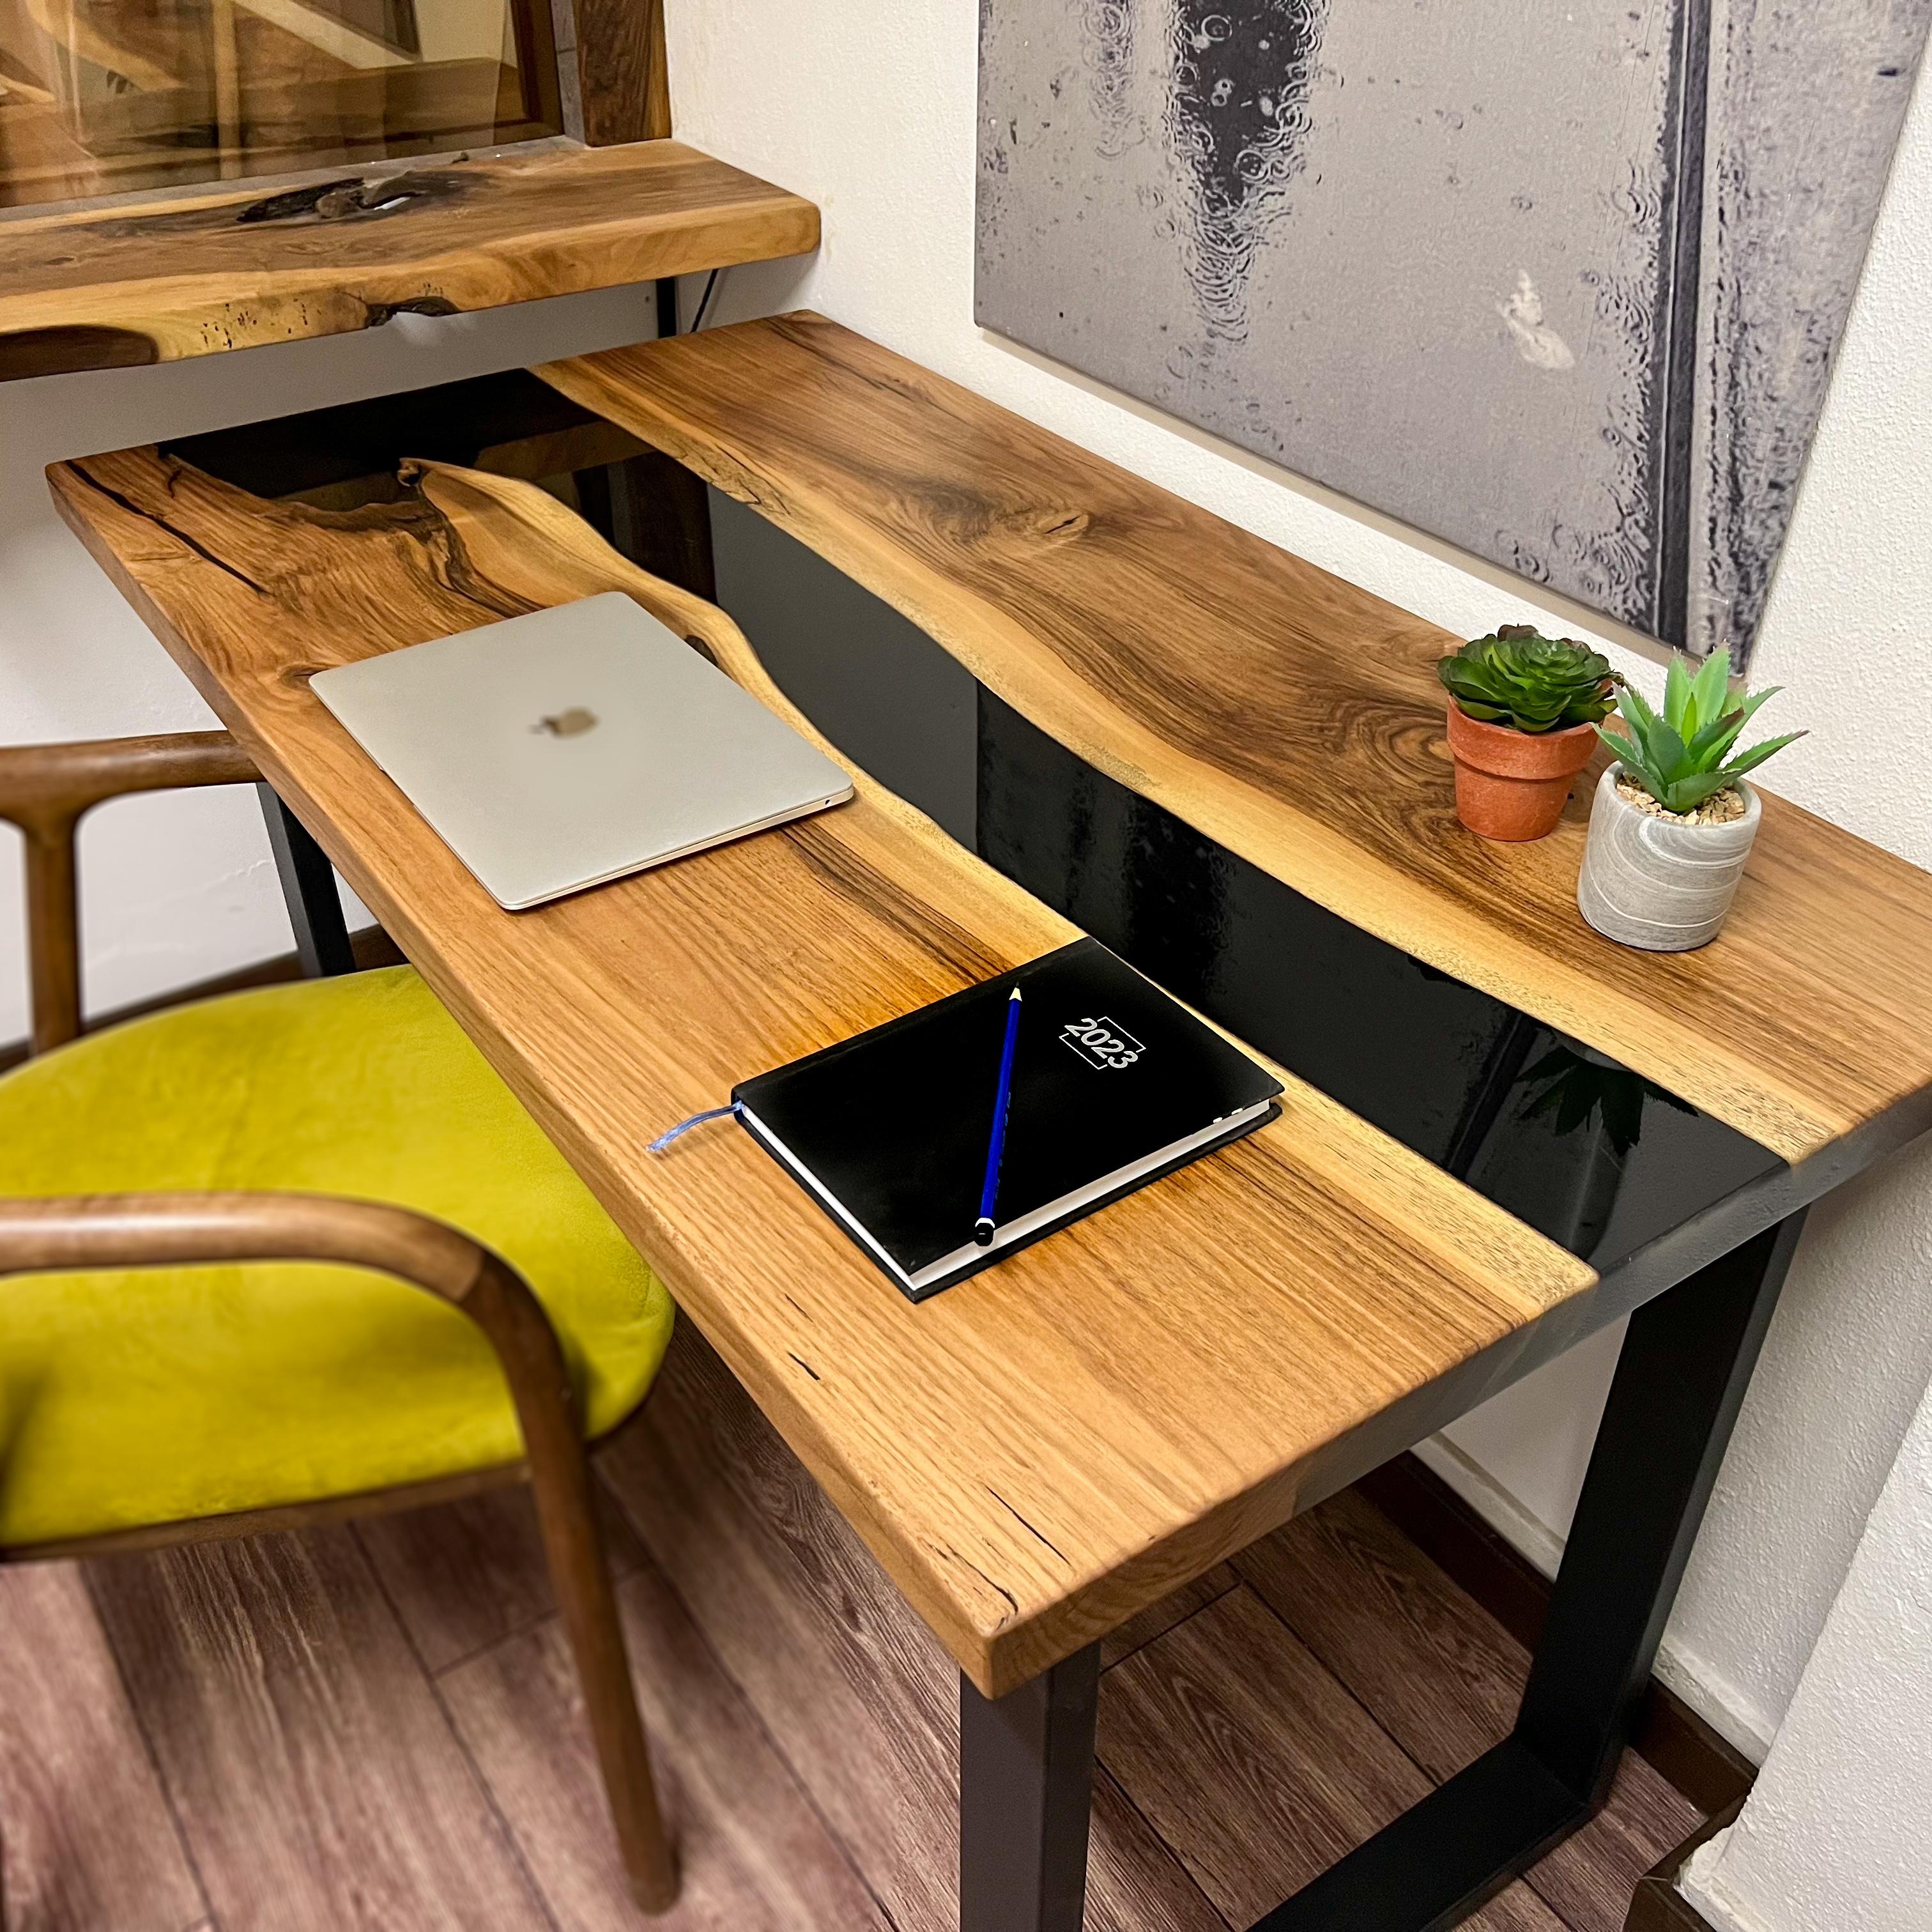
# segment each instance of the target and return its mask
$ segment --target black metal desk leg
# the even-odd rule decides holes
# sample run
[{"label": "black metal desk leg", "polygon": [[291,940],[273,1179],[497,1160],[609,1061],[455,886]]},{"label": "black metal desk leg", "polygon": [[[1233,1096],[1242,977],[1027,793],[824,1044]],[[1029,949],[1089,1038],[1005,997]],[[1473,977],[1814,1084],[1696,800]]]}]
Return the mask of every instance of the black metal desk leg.
[{"label": "black metal desk leg", "polygon": [[1001,1699],[988,1701],[963,1676],[961,1681],[961,1932],[1080,1932],[1084,1914],[1100,1658],[1094,1645]]},{"label": "black metal desk leg", "polygon": [[326,854],[266,782],[256,787],[301,963],[306,976],[325,976],[354,971],[355,962],[332,866]]},{"label": "black metal desk leg", "polygon": [[1631,1318],[1516,1724],[1515,1736],[1593,1810],[1606,1796],[1754,1367],[1805,1217],[1801,1211],[1636,1311]]},{"label": "black metal desk leg", "polygon": [[1606,1798],[1802,1226],[1802,1212],[1742,1246],[1637,1310],[1631,1318],[1514,1733],[1262,1920],[1252,1932],[1442,1932],[1467,1917],[1594,1814]]}]

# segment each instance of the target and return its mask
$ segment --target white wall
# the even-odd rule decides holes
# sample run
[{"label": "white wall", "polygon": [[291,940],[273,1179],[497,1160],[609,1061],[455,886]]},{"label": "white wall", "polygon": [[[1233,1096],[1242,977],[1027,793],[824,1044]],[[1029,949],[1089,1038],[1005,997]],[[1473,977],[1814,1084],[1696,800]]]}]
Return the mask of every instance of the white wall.
[{"label": "white wall", "polygon": [[1928,1829],[1928,1790],[1932,1790],[1932,1394],[1921,1407],[1756,1784],[1738,1821],[1694,1856],[1681,1887],[1712,1925],[1732,1932],[1924,1932],[1932,1893],[1932,1829]]},{"label": "white wall", "polygon": [[[163,365],[0,384],[0,744],[206,728],[215,722],[163,651],[54,512],[43,472],[51,462],[638,340],[656,332],[651,290],[621,288],[453,319],[404,316],[378,331]],[[291,940],[254,794],[228,789],[111,803],[90,817],[81,833],[86,1003],[100,1012],[288,950]],[[18,838],[0,827],[0,1042],[18,1040],[26,1032]]]},{"label": "white wall", "polygon": [[[1528,587],[975,328],[971,317],[976,8],[968,0],[848,0],[812,8],[790,0],[670,1],[672,89],[680,135],[819,202],[825,244],[812,262],[732,270],[713,307],[716,321],[808,304],[1330,568],[1466,635],[1510,620],[1552,619],[1574,634],[1590,631],[1586,615],[1528,597]],[[1932,1365],[1932,1148],[1900,1158],[1814,1214],[1679,1606],[1663,1668],[1738,1741],[1760,1754],[1786,1706]],[[1777,707],[1782,723],[1816,729],[1774,766],[1778,788],[1870,838],[1932,866],[1932,819],[1922,774],[1932,737],[1932,551],[1923,524],[1932,438],[1932,375],[1922,292],[1932,284],[1932,98],[1920,87],[1762,641],[1761,674],[1793,687]],[[1534,1554],[1550,1557],[1568,1514],[1615,1352],[1610,1342],[1579,1352],[1467,1420],[1438,1457]]]}]

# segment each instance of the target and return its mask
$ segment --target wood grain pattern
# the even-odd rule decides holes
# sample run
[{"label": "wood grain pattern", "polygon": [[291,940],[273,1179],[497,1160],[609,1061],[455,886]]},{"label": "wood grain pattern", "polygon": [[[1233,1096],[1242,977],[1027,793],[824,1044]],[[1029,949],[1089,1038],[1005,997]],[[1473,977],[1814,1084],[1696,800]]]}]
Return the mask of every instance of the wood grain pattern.
[{"label": "wood grain pattern", "polygon": [[667,140],[592,149],[560,142],[385,175],[374,190],[358,175],[280,191],[259,186],[100,211],[20,218],[0,226],[0,379],[152,362],[366,328],[404,310],[443,315],[811,250],[818,242],[818,211],[810,202]]},{"label": "wood grain pattern", "polygon": [[593,146],[668,138],[672,130],[662,0],[572,0],[584,140]]},{"label": "wood grain pattern", "polygon": [[1227,1924],[1174,1852],[1165,1845],[1105,1766],[1096,1766],[1094,1780],[1087,1902],[1082,1932],[1223,1932]]},{"label": "wood grain pattern", "polygon": [[4,1842],[5,1924],[40,1932],[180,1932],[207,1911],[77,1566],[53,1564],[8,1574],[0,1586],[0,1840]]},{"label": "wood grain pattern", "polygon": [[[620,1587],[620,1600],[657,1752],[668,1814],[678,1840],[684,1888],[670,1916],[652,1922],[682,1932],[891,1931],[860,1877],[805,1798],[796,1779],[661,1574],[647,1564]],[[438,1686],[466,1745],[490,1786],[556,1924],[571,1932],[636,1932],[642,1922],[625,1892],[622,1872],[602,1820],[595,1762],[586,1744],[566,1648],[554,1624],[548,1622],[454,1668]]]},{"label": "wood grain pattern", "polygon": [[[1430,1780],[1249,1588],[1233,1591],[1108,1674],[1100,1713],[1100,1756],[1168,1844],[1181,1856],[1231,1925],[1246,1928],[1428,1792]],[[1559,1921],[1520,1880],[1463,1923],[1472,1932],[1563,1932]]]},{"label": "wood grain pattern", "polygon": [[1590,793],[1582,783],[1556,834],[1526,846],[1481,842],[1456,822],[1435,664],[1458,640],[824,319],[800,314],[557,364],[538,372],[577,400],[657,444],[803,541],[926,629],[995,693],[1096,767],[1357,925],[1606,1052],[1792,1160],[1814,1152],[1932,1083],[1932,1013],[1923,997],[1923,960],[1932,952],[1932,877],[1768,794],[1756,849],[1724,934],[1702,952],[1660,956],[1618,947],[1583,925],[1574,900]]},{"label": "wood grain pattern", "polygon": [[[681,1327],[646,1412],[601,1458],[604,1472],[658,1562],[900,1932],[957,1932],[958,1686],[953,1666],[826,1497],[702,1339]],[[1222,1922],[1138,1813],[1104,1774],[1096,1783],[1087,1916],[1090,1932],[1218,1932]]]},{"label": "wood grain pattern", "polygon": [[[1412,1454],[1397,1456],[1358,1481],[1353,1487],[1448,1580],[1459,1594],[1472,1599],[1528,1654],[1540,1641],[1553,1586],[1459,1495]],[[1631,1747],[1669,1786],[1705,1814],[1725,1810],[1740,1803],[1754,1784],[1757,1767],[1653,1676],[1640,1702]]]},{"label": "wood grain pattern", "polygon": [[[417,1510],[360,1519],[354,1532],[425,1669],[434,1676],[554,1615],[556,1604],[532,1497],[520,1484]],[[614,1580],[632,1575],[644,1561],[638,1540],[600,1484],[592,1486],[605,1558]]]},{"label": "wood grain pattern", "polygon": [[[677,1561],[676,1576],[641,1558],[620,1594],[680,1836],[684,1887],[664,1932],[950,1932],[950,1777],[907,1786],[903,1767],[950,1763],[950,1666],[725,1370],[686,1328],[670,1369],[683,1412],[665,1417],[663,1448],[620,1457],[627,1502]],[[420,1781],[418,1696],[394,1727],[373,1727],[367,1710],[394,1701],[400,1644],[364,1581],[352,1586],[358,1614],[331,1614],[340,1585],[312,1604],[284,1560],[226,1564],[190,1594],[190,1682],[154,1666],[148,1625],[182,1600],[160,1565],[146,1558],[0,1570],[0,1826],[15,1923],[66,1932],[235,1932],[252,1922],[297,1932],[342,1932],[336,1890],[361,1883],[365,1845],[326,1816],[308,1838],[329,1870],[278,1892],[266,1921],[212,1918],[182,1870],[146,1750],[199,1774],[214,1709],[222,1723],[315,1722],[310,1704],[287,1695],[288,1650],[304,1652],[300,1675],[341,1698],[356,1773],[386,1799]],[[1218,1813],[1204,1838],[1193,1801],[1173,1804],[1172,1848],[1103,1765],[1097,1775],[1088,1932],[1225,1932],[1227,1924],[1180,1860],[1301,1869],[1278,1838],[1329,1833],[1359,1793],[1381,1789],[1404,1736],[1432,1734],[1431,1700],[1460,1714],[1506,1707],[1521,1660],[1486,1642],[1415,1641],[1482,1619],[1473,1606],[1402,1580],[1432,1567],[1376,1526],[1352,1496],[1342,1534],[1328,1504],[1303,1520],[1325,1533],[1266,1540],[1313,1608],[1298,1658],[1268,1624],[1203,1610],[1190,1620],[1205,1642],[1183,1648],[1171,1632],[1102,1679],[1102,1709],[1135,1730],[1130,1775],[1157,1764],[1162,1790],[1196,1786]],[[613,1932],[638,1926],[606,1831],[560,1629],[554,1617],[513,1629],[532,1595],[530,1522],[462,1505],[415,1511],[385,1526],[409,1541],[385,1576],[424,1580],[454,1552],[452,1588],[406,1588],[412,1669],[461,1649],[481,1623],[513,1633],[446,1670],[431,1689],[532,1883],[504,1906],[529,1932]],[[206,1838],[199,1802],[184,1807],[189,1854],[226,1887],[232,1851],[258,1824],[272,1861],[314,1802],[313,1748],[261,1754],[219,1784],[225,1805]],[[904,1809],[929,1870],[910,1894],[888,1867],[875,1874],[830,1825],[820,1796],[838,1774],[857,1779],[856,1802]],[[1322,1682],[1331,1624],[1347,1616],[1352,1652],[1386,1660],[1357,1681],[1329,1672],[1360,1704],[1318,1738],[1300,1735],[1280,1676]],[[434,1875],[449,1855],[449,1820],[440,1808],[410,1803],[386,1813],[375,1882],[398,1863]],[[130,1701],[82,1582],[90,1574],[135,1604]],[[1602,1871],[1568,1932],[1621,1929],[1630,1880],[1624,1867]],[[894,1634],[922,1664],[934,1694],[899,1698],[887,1653]],[[856,1746],[796,1731],[814,1710],[835,1721],[856,1702],[866,1724]],[[720,1656],[685,1604],[687,1590],[710,1616],[735,1591],[751,1606],[718,1625],[729,1656]],[[784,1693],[768,1711],[735,1678],[765,1620],[754,1682]],[[1528,1885],[1554,1907],[1548,1875],[1559,1852],[1528,1874]],[[214,1610],[234,1641],[206,1642],[202,1617]],[[355,1555],[346,1540],[316,1567],[333,1574]],[[885,1916],[881,1881],[910,1907]],[[182,1642],[172,1629],[160,1634],[164,1660]],[[1364,1587],[1365,1549],[1379,1580]]]},{"label": "wood grain pattern", "polygon": [[1161,1600],[1148,1606],[1103,1640],[1101,1654],[1103,1669],[1110,1668],[1214,1601],[1241,1582],[1241,1575],[1228,1563],[1219,1564]]},{"label": "wood grain pattern", "polygon": [[902,1932],[951,1932],[956,1926],[957,1676],[950,1661],[710,1348],[681,1326],[644,1417],[604,1453],[600,1466],[632,1522],[723,1662]]},{"label": "wood grain pattern", "polygon": [[[1345,1492],[1267,1538],[1235,1559],[1236,1570],[1434,1781],[1442,1782],[1509,1733],[1528,1666],[1528,1654],[1360,1496]],[[1626,1751],[1610,1804],[1540,1862],[1529,1877],[1534,1888],[1574,1932],[1620,1932],[1634,1886],[1660,1854],[1695,1828],[1698,1813],[1642,1758]]]},{"label": "wood grain pattern", "polygon": [[[527,1932],[543,1922],[535,1899],[480,1787],[349,1532],[331,1529],[105,1560],[89,1566],[94,1599],[190,1840],[218,1924],[327,1927],[343,1932]],[[265,1789],[280,1794],[273,1807],[259,1802]]]},{"label": "wood grain pattern", "polygon": [[502,913],[308,692],[313,670],[614,586],[697,638],[776,710],[795,717],[722,613],[628,566],[554,499],[515,481],[427,466],[417,500],[337,514],[254,499],[148,450],[52,470],[56,502],[180,664],[640,1249],[962,1667],[996,1695],[1158,1600],[1293,1513],[1306,1462],[1592,1285],[1588,1268],[1306,1087],[1290,1081],[1282,1118],[1247,1138],[915,1310],[744,1135],[724,1123],[656,1158],[645,1147],[662,1127],[721,1100],[734,1083],[1064,944],[1071,928],[860,774],[855,802],[817,818],[518,916]]}]

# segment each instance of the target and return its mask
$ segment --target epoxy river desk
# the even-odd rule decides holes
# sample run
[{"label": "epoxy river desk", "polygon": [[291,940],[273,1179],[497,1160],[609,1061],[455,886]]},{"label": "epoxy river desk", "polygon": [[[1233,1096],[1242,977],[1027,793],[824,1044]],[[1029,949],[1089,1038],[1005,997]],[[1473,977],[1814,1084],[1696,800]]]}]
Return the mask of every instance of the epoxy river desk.
[{"label": "epoxy river desk", "polygon": [[[308,692],[314,670],[601,590],[623,587],[789,712],[723,614],[630,567],[553,499],[522,483],[426,466],[412,500],[337,514],[262,500],[150,450],[86,460],[51,472],[62,509],[292,808],[602,1198],[962,1666],[963,1923],[969,1932],[1072,1932],[1081,1923],[1098,1640],[1136,1611],[1615,1318],[1636,1311],[1516,1732],[1262,1922],[1271,1930],[1447,1926],[1589,1814],[1613,1767],[1808,1202],[1932,1121],[1932,1034],[1913,983],[1932,939],[1932,879],[1774,800],[1730,929],[1705,954],[1672,960],[1622,952],[1586,931],[1570,904],[1581,818],[1538,848],[1484,848],[1455,828],[1430,664],[1443,635],[817,318],[786,318],[560,365],[545,376],[786,526],[921,623],[981,681],[980,857],[869,782],[839,811],[521,916],[500,912]],[[1071,916],[1276,1060],[1288,1084],[1282,1118],[1253,1137],[914,1309],[740,1132],[713,1130],[654,1159],[644,1144],[736,1081],[1054,947]]]}]

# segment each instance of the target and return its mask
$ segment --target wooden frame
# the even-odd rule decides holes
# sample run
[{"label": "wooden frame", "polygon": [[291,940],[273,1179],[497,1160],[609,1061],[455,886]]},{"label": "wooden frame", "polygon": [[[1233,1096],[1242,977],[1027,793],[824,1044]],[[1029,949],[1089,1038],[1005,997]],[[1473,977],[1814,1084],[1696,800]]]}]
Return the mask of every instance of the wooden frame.
[{"label": "wooden frame", "polygon": [[[115,6],[80,10],[37,0],[0,0],[0,44],[26,88],[13,98],[0,189],[16,208],[272,175],[305,167],[401,160],[410,155],[502,146],[566,133],[562,68],[550,0],[501,0],[501,18],[478,13],[467,31],[425,57],[326,4],[306,0],[274,20],[218,5],[205,18],[169,19]],[[514,41],[514,64],[502,58],[506,29]]]},{"label": "wooden frame", "polygon": [[13,748],[0,753],[0,818],[16,825],[24,836],[32,1007],[31,1051],[44,1053],[77,1036],[81,1030],[76,836],[80,820],[93,806],[113,797],[145,790],[256,782],[260,774],[229,734],[219,731]]},{"label": "wooden frame", "polygon": [[[494,114],[480,121],[464,116],[476,106],[475,58],[343,71],[322,83],[313,76],[264,80],[247,88],[246,118],[261,130],[302,126],[306,94],[338,130],[334,146],[251,139],[246,146],[226,146],[242,106],[231,48],[226,69],[185,82],[178,63],[152,44],[122,46],[85,22],[66,28],[80,36],[73,50],[99,69],[130,76],[135,83],[92,102],[83,146],[10,167],[7,180],[21,191],[15,208],[62,203],[79,192],[75,170],[83,166],[95,181],[89,199],[178,188],[202,179],[262,178],[297,170],[401,160],[412,153],[509,147],[562,134],[596,148],[667,138],[672,131],[662,0],[508,0],[518,64],[499,70]],[[170,172],[170,140],[190,123],[214,117],[224,146],[195,151],[206,174]],[[0,4],[0,38],[53,33],[52,16],[32,3]],[[0,51],[0,65],[14,69],[14,100],[51,104]]]},{"label": "wooden frame", "polygon": [[[632,1896],[648,1912],[668,1910],[678,1892],[598,1522],[578,1406],[559,1340],[524,1277],[499,1256],[453,1228],[398,1206],[302,1194],[212,1192],[0,1199],[0,1276],[44,1271],[200,1265],[225,1261],[316,1261],[369,1268],[441,1298],[477,1324],[502,1367],[526,1448],[525,1461],[389,1490],[0,1550],[0,1562],[68,1558],[281,1530],[449,1498],[521,1479],[530,1481],[563,1628],[580,1677],[595,1748]],[[183,735],[19,748],[0,752],[0,814],[26,834],[34,1050],[65,1043],[80,1030],[74,832],[84,812],[107,798],[143,790],[259,782],[256,765],[224,730]]]},{"label": "wooden frame", "polygon": [[574,55],[581,105],[582,138],[588,146],[602,146],[670,137],[673,131],[662,0],[569,0],[575,29]]}]

